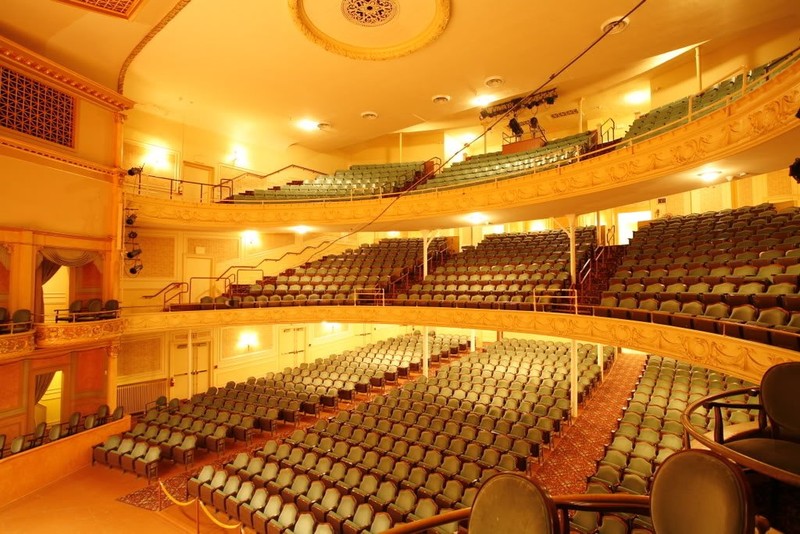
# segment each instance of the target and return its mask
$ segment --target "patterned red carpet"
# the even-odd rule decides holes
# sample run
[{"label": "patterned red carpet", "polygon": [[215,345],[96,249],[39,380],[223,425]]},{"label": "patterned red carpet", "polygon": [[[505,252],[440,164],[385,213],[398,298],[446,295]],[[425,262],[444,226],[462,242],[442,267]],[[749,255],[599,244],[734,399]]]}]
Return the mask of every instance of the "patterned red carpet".
[{"label": "patterned red carpet", "polygon": [[[294,426],[285,425],[272,435],[263,434],[255,439],[248,445],[241,442],[234,442],[235,447],[218,456],[208,452],[196,459],[194,467],[185,472],[181,467],[176,467],[180,472],[175,474],[173,469],[169,470],[166,477],[161,477],[162,482],[172,497],[182,502],[188,500],[187,491],[187,482],[203,465],[212,464],[217,469],[221,469],[224,464],[232,460],[239,452],[250,451],[262,447],[270,438],[279,440],[289,435],[296,429]],[[158,483],[154,482],[146,487],[126,495],[117,499],[121,502],[152,511],[160,511],[172,505],[171,501],[162,492]],[[300,423],[297,428],[303,428],[313,424],[314,419],[309,418],[305,421]]]},{"label": "patterned red carpet", "polygon": [[608,443],[612,431],[616,430],[617,422],[641,372],[645,362],[645,355],[621,354],[617,358],[611,369],[605,376],[604,382],[594,391],[592,396],[581,409],[578,417],[558,441],[554,450],[547,455],[542,466],[535,472],[534,477],[540,483],[553,495],[581,493],[586,489],[586,478],[596,471],[595,461],[602,457],[603,447]]}]

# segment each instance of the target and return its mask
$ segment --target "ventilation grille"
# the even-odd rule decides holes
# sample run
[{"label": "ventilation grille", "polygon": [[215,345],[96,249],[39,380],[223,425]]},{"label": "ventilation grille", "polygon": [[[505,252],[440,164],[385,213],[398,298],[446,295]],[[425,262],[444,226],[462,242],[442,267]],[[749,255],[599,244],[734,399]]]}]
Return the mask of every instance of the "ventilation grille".
[{"label": "ventilation grille", "polygon": [[124,406],[127,413],[137,413],[144,412],[146,404],[154,401],[161,395],[167,396],[168,385],[166,379],[161,379],[133,384],[118,386],[117,391],[117,405]]},{"label": "ventilation grille", "polygon": [[71,148],[74,146],[74,127],[75,101],[74,97],[43,84],[24,75],[6,68],[0,68],[0,126],[31,136]]},{"label": "ventilation grille", "polygon": [[130,18],[140,1],[141,0],[61,0],[62,2],[74,5],[83,8],[125,18]]},{"label": "ventilation grille", "polygon": [[566,110],[559,112],[551,114],[551,118],[555,119],[567,116],[574,115],[578,114],[579,113],[578,109],[574,108],[572,109]]}]

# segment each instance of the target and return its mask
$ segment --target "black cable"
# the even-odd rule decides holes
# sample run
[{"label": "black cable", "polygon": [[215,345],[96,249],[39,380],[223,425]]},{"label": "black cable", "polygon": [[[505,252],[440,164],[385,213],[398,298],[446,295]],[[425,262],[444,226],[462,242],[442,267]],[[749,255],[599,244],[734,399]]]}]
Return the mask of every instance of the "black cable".
[{"label": "black cable", "polygon": [[[579,60],[603,40],[617,27],[614,23],[608,25],[604,32],[578,54],[553,74],[545,81],[492,122],[490,126],[484,129],[484,132],[458,150],[440,165],[440,169],[446,165],[474,143],[486,136],[489,131],[500,123],[510,114],[514,113],[535,95]],[[318,252],[323,252],[339,241],[364,230],[376,222],[401,198],[410,192],[434,174],[433,169],[415,180],[411,186],[400,192],[376,215],[369,221],[339,237],[334,239]],[[632,15],[645,4],[647,0],[641,0],[624,15],[617,19],[618,24]]]}]

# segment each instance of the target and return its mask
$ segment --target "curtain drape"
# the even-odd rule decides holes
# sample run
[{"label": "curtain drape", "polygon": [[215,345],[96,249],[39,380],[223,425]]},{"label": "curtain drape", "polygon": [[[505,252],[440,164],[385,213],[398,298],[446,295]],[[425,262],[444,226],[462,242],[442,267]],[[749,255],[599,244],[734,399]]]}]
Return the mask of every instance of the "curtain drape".
[{"label": "curtain drape", "polygon": [[99,255],[97,252],[91,251],[67,249],[62,249],[47,247],[41,249],[42,256],[46,259],[60,266],[79,267],[87,264],[96,260]]},{"label": "curtain drape", "polygon": [[44,304],[43,285],[52,278],[61,266],[76,267],[80,267],[96,261],[100,257],[102,260],[102,255],[97,252],[93,251],[47,247],[42,247],[38,259],[38,264],[35,275],[35,287],[34,316],[36,322],[44,322],[44,313],[45,309]]},{"label": "curtain drape", "polygon": [[49,387],[55,375],[55,371],[47,373],[41,374],[36,375],[35,380],[35,402],[38,403],[41,399]]}]

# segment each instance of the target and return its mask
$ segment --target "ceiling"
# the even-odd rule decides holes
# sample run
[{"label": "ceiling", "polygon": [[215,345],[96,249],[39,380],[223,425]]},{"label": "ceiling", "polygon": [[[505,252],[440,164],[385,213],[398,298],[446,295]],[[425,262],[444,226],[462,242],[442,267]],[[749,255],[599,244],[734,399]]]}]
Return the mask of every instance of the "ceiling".
[{"label": "ceiling", "polygon": [[[390,133],[478,124],[478,109],[470,100],[478,94],[491,94],[496,100],[527,93],[541,86],[558,88],[559,98],[546,115],[574,108],[583,95],[627,83],[688,47],[701,43],[706,54],[778,34],[792,34],[800,27],[800,8],[796,0],[647,0],[637,9],[624,32],[606,37],[548,85],[546,81],[602,34],[601,25],[626,13],[639,3],[635,0],[591,2],[584,0],[303,0],[140,0],[129,20],[75,5],[80,3],[99,4],[107,0],[2,0],[1,34],[135,100],[138,110],[256,144],[278,148],[298,145],[322,152],[338,151]],[[303,132],[294,123],[301,118],[330,126]],[[492,90],[485,85],[486,78],[500,75],[506,83]],[[434,95],[449,95],[449,103],[433,104]],[[379,118],[365,121],[360,114],[372,110]],[[616,102],[607,102],[609,113]]]}]

